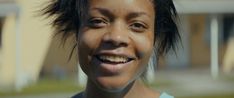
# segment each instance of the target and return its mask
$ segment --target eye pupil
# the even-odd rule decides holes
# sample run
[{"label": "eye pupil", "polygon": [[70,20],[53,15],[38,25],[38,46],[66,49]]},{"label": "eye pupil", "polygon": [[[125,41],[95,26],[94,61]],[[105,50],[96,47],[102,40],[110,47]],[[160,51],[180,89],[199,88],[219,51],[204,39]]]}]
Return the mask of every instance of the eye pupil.
[{"label": "eye pupil", "polygon": [[89,24],[90,27],[95,28],[100,28],[106,26],[107,22],[106,24],[105,20],[101,19],[97,18],[99,19],[90,19]]},{"label": "eye pupil", "polygon": [[101,23],[103,22],[100,20],[93,20],[92,23],[96,24]]},{"label": "eye pupil", "polygon": [[137,23],[135,24],[134,25],[134,26],[139,28],[143,26],[142,25],[138,23]]},{"label": "eye pupil", "polygon": [[144,24],[140,23],[134,23],[130,26],[133,31],[138,32],[143,32],[146,28]]}]

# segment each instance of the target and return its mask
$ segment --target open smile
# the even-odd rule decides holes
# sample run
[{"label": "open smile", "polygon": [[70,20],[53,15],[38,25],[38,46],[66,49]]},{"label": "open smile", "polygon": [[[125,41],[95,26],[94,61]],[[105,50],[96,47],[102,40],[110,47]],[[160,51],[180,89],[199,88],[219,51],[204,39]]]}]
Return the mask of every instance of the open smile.
[{"label": "open smile", "polygon": [[124,70],[124,68],[132,64],[130,63],[136,59],[134,58],[129,56],[117,54],[97,54],[99,55],[95,55],[95,57],[98,63],[97,63],[100,69],[100,71],[101,71],[108,74],[117,74],[123,70]]},{"label": "open smile", "polygon": [[117,64],[126,63],[131,61],[134,60],[133,58],[125,56],[117,55],[107,55],[103,54],[105,55],[96,55],[96,58],[102,62],[104,63],[113,64]]}]

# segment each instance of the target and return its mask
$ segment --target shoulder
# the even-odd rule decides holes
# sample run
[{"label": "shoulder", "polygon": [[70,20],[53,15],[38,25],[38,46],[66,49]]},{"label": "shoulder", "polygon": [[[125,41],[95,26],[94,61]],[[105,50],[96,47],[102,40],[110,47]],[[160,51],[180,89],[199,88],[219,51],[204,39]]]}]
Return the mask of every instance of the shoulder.
[{"label": "shoulder", "polygon": [[174,97],[164,92],[160,95],[160,97],[158,98],[174,98]]},{"label": "shoulder", "polygon": [[83,92],[81,92],[71,97],[72,98],[82,98],[83,94]]}]

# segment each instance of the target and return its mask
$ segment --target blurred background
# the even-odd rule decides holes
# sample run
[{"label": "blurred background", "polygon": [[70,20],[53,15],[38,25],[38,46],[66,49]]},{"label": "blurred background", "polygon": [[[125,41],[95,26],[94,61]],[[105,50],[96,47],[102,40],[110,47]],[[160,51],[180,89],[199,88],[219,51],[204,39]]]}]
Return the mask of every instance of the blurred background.
[{"label": "blurred background", "polygon": [[[74,45],[74,38],[71,36],[64,44],[60,39],[60,35],[56,36],[53,36],[53,30],[50,25],[51,20],[39,15],[39,10],[43,8],[47,3],[48,0],[0,0],[0,98],[67,98],[82,90],[85,84],[86,78],[80,69],[77,61],[76,50],[73,53],[69,61],[69,57]],[[161,57],[156,69],[156,71],[149,71],[147,74],[149,85],[153,88],[162,92],[167,92],[179,98],[234,98],[234,0],[173,0],[179,13],[179,18],[178,23],[180,30],[182,41],[178,44],[177,53],[170,52],[167,56]]]}]

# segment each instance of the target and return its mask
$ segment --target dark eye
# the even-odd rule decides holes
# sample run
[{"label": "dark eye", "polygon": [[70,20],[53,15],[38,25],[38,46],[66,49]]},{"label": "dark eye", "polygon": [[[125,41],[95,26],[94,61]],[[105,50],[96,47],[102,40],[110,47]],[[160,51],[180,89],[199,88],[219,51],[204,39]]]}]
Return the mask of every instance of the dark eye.
[{"label": "dark eye", "polygon": [[90,19],[88,24],[89,24],[90,27],[97,28],[101,28],[106,26],[107,25],[107,21],[101,18],[93,18],[91,19]]},{"label": "dark eye", "polygon": [[147,28],[144,23],[136,22],[132,24],[131,23],[130,27],[133,31],[140,32],[142,32],[146,30]]}]

